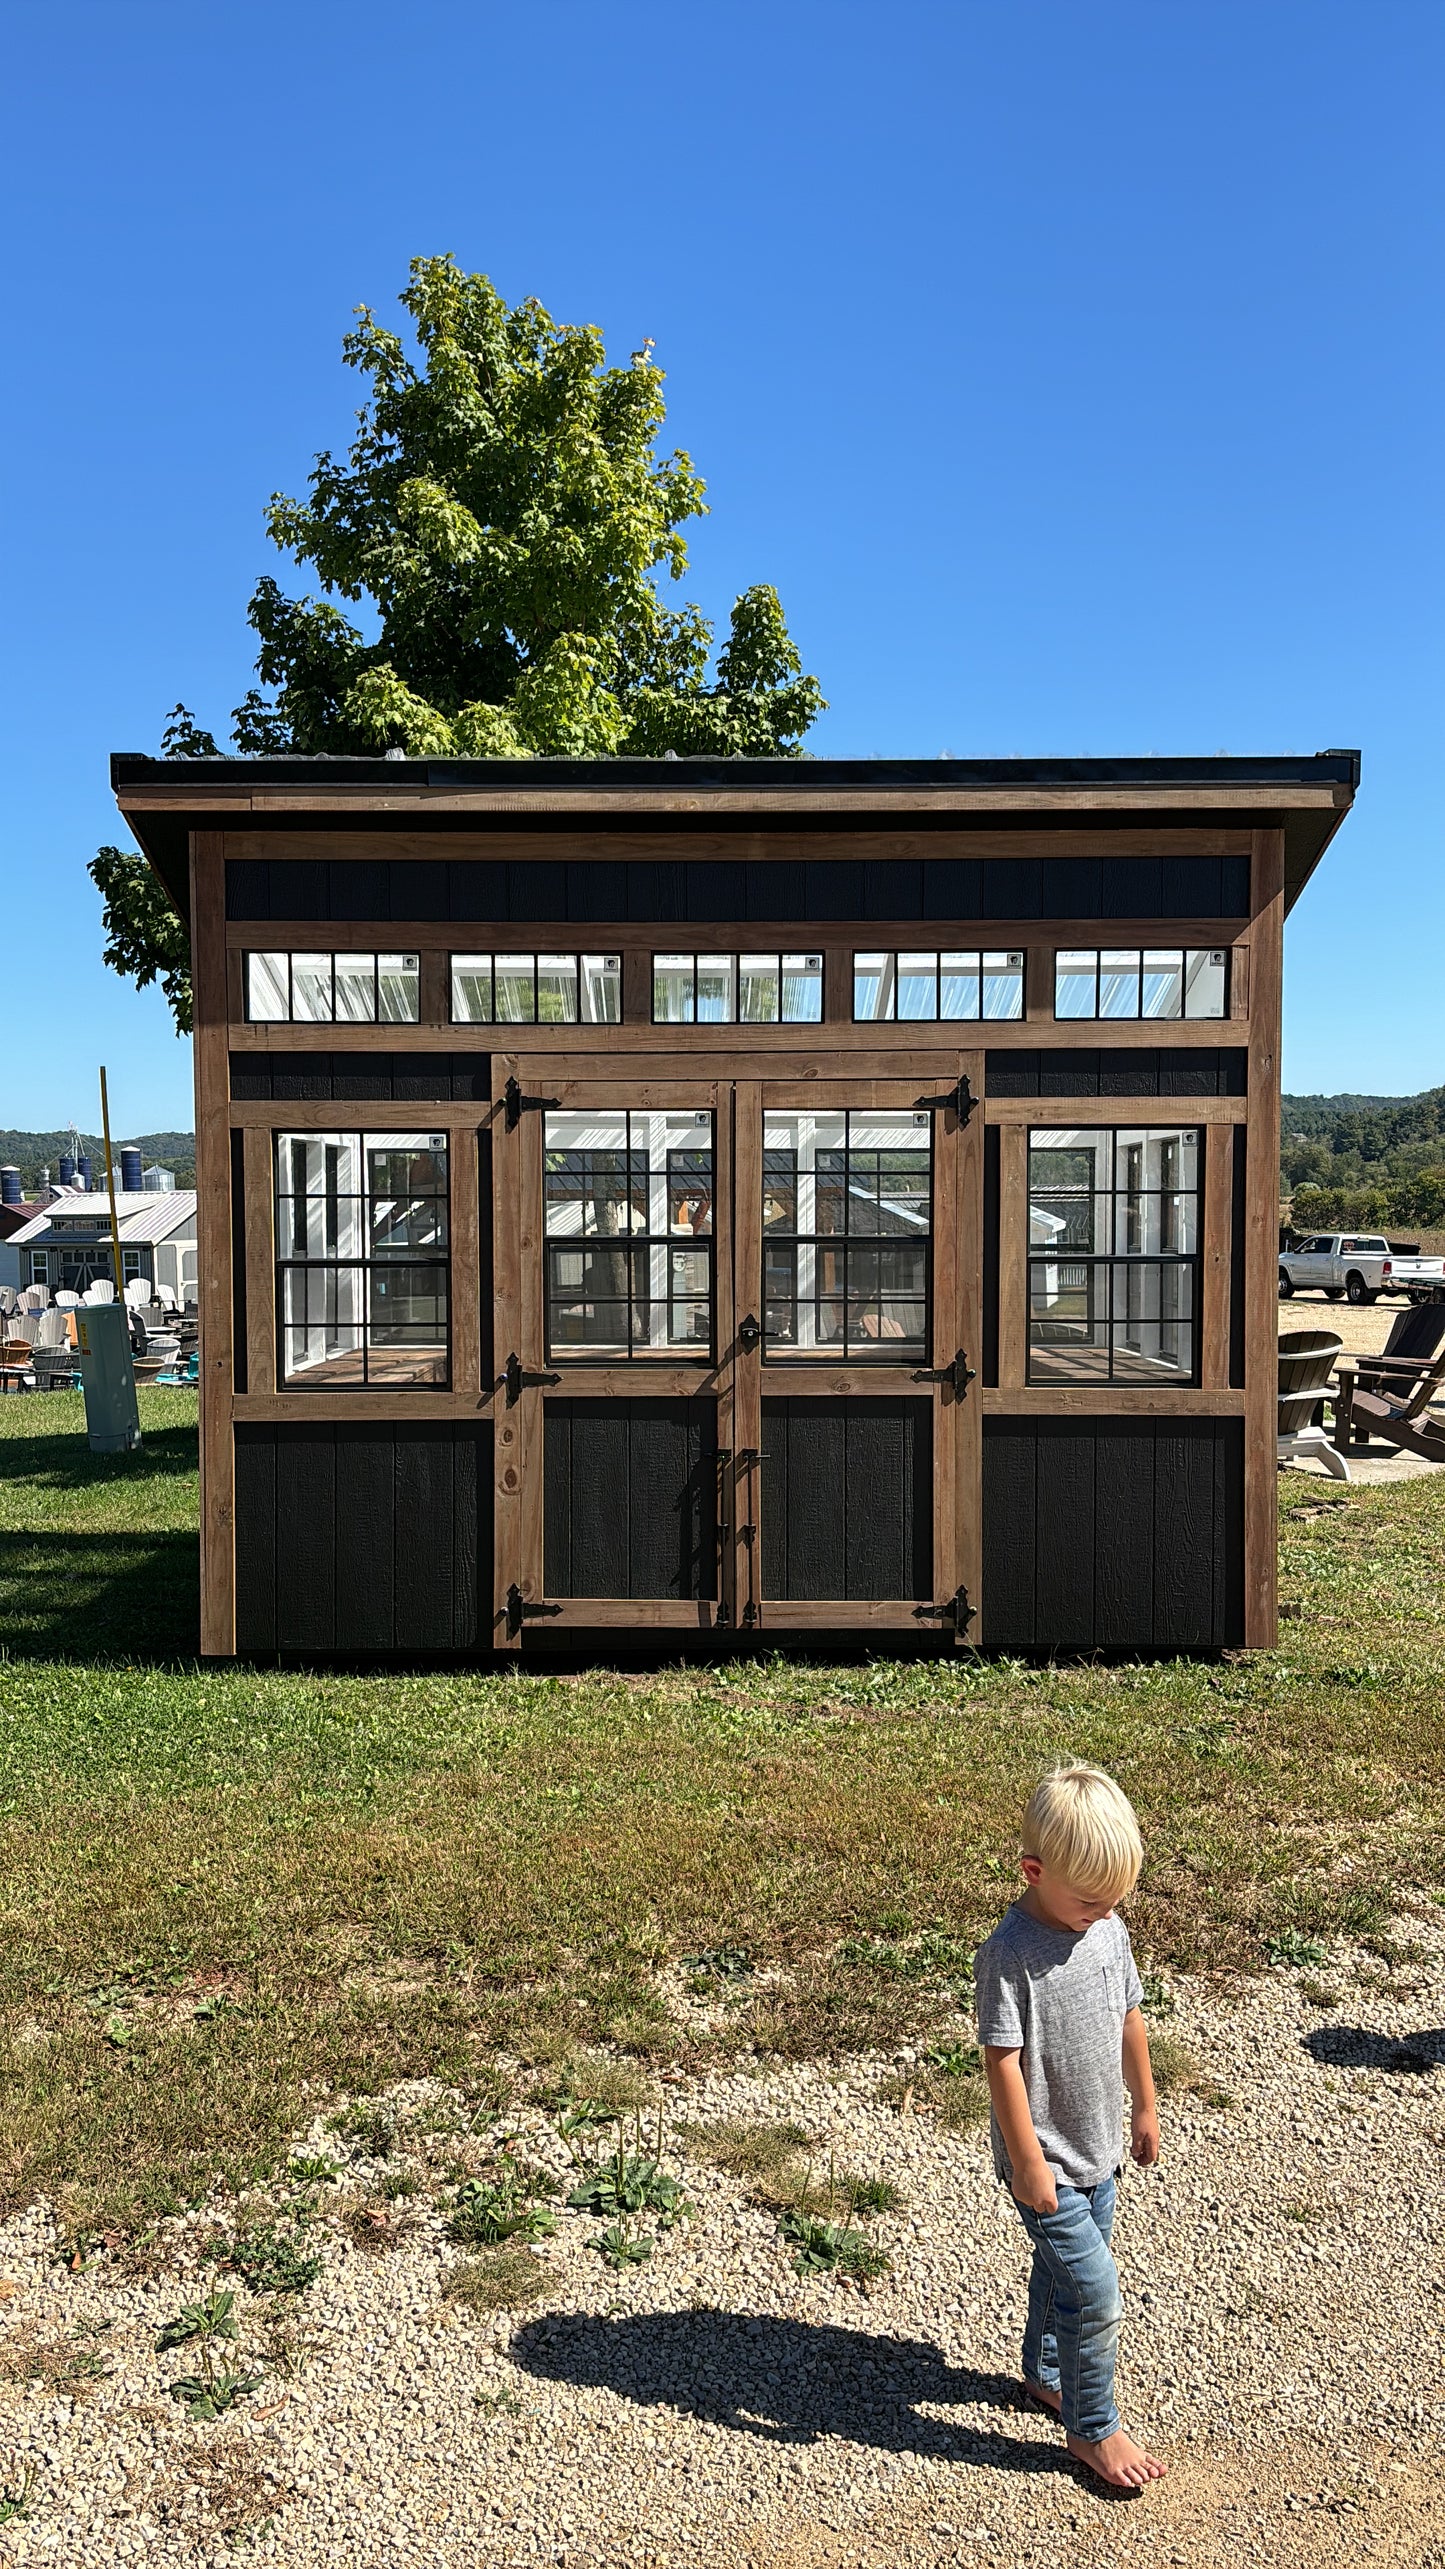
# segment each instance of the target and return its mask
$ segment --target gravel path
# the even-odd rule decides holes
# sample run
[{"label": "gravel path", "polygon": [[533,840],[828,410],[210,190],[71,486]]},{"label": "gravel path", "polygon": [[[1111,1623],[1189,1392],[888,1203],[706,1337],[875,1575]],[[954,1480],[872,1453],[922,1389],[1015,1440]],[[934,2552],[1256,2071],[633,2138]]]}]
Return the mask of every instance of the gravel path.
[{"label": "gravel path", "polygon": [[[892,2269],[870,2285],[795,2274],[772,2213],[698,2155],[681,2162],[696,2217],[658,2236],[649,2262],[611,2272],[592,2249],[599,2220],[566,2210],[536,2252],[548,2289],[533,2309],[475,2316],[444,2296],[445,2277],[470,2253],[446,2242],[438,2203],[449,2100],[430,2086],[396,2091],[402,2138],[385,2162],[353,2155],[337,2183],[313,2179],[323,2271],[307,2290],[264,2304],[237,2290],[243,2345],[278,2308],[308,2344],[225,2417],[197,2423],[165,2391],[195,2350],[156,2354],[156,2331],[210,2282],[201,2217],[167,2226],[146,2268],[108,2252],[79,2274],[59,2266],[43,2206],[0,2227],[0,2269],[16,2286],[0,2307],[0,2477],[27,2505],[0,2528],[0,2562],[264,2562],[286,2569],[450,2569],[557,2562],[581,2569],[863,2569],[863,2564],[1235,2563],[1445,2563],[1445,2506],[1438,2492],[1445,2084],[1445,1912],[1402,1921],[1392,1962],[1341,1948],[1313,1973],[1281,1970],[1231,1993],[1179,1981],[1169,2028],[1229,2099],[1167,2096],[1162,2167],[1125,2183],[1118,2236],[1129,2311],[1122,2393],[1127,2418],[1172,2456],[1172,2478],[1137,2502],[1113,2502],[1074,2476],[1051,2423],[1019,2404],[1014,2381],[1026,2258],[1018,2222],[991,2184],[981,2132],[949,2133],[877,2093],[911,2072],[908,2057],[672,2083],[670,2118],[796,2121],[841,2164],[890,2179],[907,2200],[868,2224]],[[411,2164],[421,2190],[396,2202],[398,2245],[363,2248],[381,2181]],[[526,2107],[505,2118],[533,2159],[568,2168],[554,2117]],[[320,2119],[300,2146],[345,2159],[348,2147]]]}]

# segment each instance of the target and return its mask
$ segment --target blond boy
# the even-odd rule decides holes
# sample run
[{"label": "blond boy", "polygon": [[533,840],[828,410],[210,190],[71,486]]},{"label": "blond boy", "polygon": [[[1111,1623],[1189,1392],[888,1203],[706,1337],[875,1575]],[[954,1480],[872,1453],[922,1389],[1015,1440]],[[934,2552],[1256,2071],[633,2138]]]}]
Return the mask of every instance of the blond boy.
[{"label": "blond boy", "polygon": [[1138,1972],[1116,1904],[1134,1890],[1143,1858],[1136,1816],[1119,1786],[1098,1768],[1082,1764],[1058,1769],[1039,1782],[1023,1815],[1021,1868],[1027,1887],[975,1958],[976,1998],[991,2101],[994,2162],[999,2179],[1008,2185],[1034,2249],[1022,2359],[1028,2393],[1063,2420],[1070,2452],[1114,2489],[1138,2489],[1167,2469],[1123,2430],[1114,2401],[1114,2373],[1122,2311],[1110,2241],[1122,2147],[1124,2089],[1131,2095],[1131,2156],[1143,2167],[1158,2160],[1160,2137]]}]

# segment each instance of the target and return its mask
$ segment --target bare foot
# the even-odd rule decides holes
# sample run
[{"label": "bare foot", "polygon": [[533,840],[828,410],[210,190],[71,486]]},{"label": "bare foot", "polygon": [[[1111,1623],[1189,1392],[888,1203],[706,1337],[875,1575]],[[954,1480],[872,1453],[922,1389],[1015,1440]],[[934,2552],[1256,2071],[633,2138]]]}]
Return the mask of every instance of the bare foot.
[{"label": "bare foot", "polygon": [[1141,2447],[1122,2428],[1105,2438],[1091,2443],[1070,2433],[1066,2439],[1069,2452],[1094,2472],[1107,2486],[1118,2489],[1138,2489],[1166,2475],[1168,2466]]},{"label": "bare foot", "polygon": [[1055,2416],[1062,2416],[1061,2393],[1055,2390],[1051,2390],[1025,2376],[1021,2380],[1026,2397]]}]

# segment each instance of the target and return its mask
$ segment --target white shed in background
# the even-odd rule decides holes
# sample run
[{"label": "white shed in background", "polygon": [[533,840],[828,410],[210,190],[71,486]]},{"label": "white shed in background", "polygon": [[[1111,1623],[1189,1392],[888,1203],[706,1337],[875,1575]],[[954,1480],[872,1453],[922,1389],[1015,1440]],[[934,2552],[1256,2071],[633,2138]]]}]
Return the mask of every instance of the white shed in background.
[{"label": "white shed in background", "polygon": [[[53,1294],[62,1289],[83,1292],[95,1280],[113,1278],[109,1196],[103,1193],[68,1191],[56,1195],[5,1243],[19,1269],[10,1279],[21,1286],[40,1283]],[[197,1258],[196,1195],[194,1191],[143,1189],[118,1193],[115,1201],[125,1284],[139,1278],[171,1294],[179,1307],[197,1303]]]}]

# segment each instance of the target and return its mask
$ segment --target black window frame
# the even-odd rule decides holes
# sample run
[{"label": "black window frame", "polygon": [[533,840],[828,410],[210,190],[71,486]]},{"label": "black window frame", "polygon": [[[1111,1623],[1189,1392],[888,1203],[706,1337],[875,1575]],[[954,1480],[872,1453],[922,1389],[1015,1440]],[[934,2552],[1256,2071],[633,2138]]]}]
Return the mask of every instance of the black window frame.
[{"label": "black window frame", "polygon": [[[620,1150],[564,1152],[567,1159],[620,1158],[629,1162],[624,1181],[629,1194],[638,1181],[648,1194],[654,1175],[648,1149],[634,1147],[633,1122],[657,1113],[707,1117],[706,1147],[667,1146],[663,1174],[670,1216],[675,1192],[685,1190],[689,1173],[696,1184],[703,1174],[681,1165],[691,1159],[706,1160],[706,1187],[710,1203],[708,1230],[701,1234],[690,1227],[685,1234],[651,1229],[615,1236],[580,1233],[574,1238],[549,1233],[547,1223],[548,1189],[551,1111],[545,1113],[543,1137],[542,1271],[543,1337],[547,1363],[562,1366],[696,1365],[704,1372],[716,1363],[718,1254],[716,1223],[718,1152],[717,1109],[684,1105],[668,1109],[606,1108],[599,1112],[626,1117],[626,1143]],[[564,1255],[585,1256],[588,1251],[610,1251],[625,1263],[627,1336],[625,1349],[606,1342],[559,1341],[554,1332],[554,1313],[569,1295],[554,1284],[555,1262]],[[666,1254],[669,1344],[639,1343],[636,1323],[639,1310],[652,1307],[653,1295],[634,1284],[639,1265],[645,1271],[655,1250]],[[707,1294],[675,1292],[673,1254],[706,1255]],[[671,1338],[672,1313],[680,1306],[696,1307],[705,1301],[708,1321],[707,1343]],[[576,1301],[579,1289],[570,1289],[570,1298]]]},{"label": "black window frame", "polygon": [[[376,1252],[372,1235],[372,1207],[381,1199],[369,1185],[371,1149],[395,1150],[420,1132],[420,1126],[394,1132],[339,1125],[315,1131],[286,1127],[272,1133],[273,1216],[275,1225],[274,1292],[277,1379],[278,1389],[361,1395],[390,1389],[424,1394],[450,1391],[453,1385],[455,1304],[452,1253],[453,1135],[428,1133],[425,1149],[443,1154],[445,1171],[442,1189],[421,1191],[413,1200],[441,1205],[445,1227],[440,1253],[404,1249]],[[344,1199],[365,1208],[365,1249],[358,1257],[334,1253],[316,1258],[283,1253],[282,1201],[306,1200],[310,1191],[282,1184],[282,1149],[294,1143],[356,1145],[364,1182],[359,1195],[328,1190],[322,1199],[339,1207]],[[392,1371],[371,1380],[372,1334],[371,1272],[400,1272],[405,1268],[435,1271],[442,1277],[444,1366],[440,1376],[402,1378]],[[349,1379],[311,1367],[292,1372],[288,1366],[287,1335],[299,1325],[287,1319],[286,1275],[338,1275],[344,1269],[360,1277],[359,1322],[350,1325],[360,1328],[361,1380]]]},{"label": "black window frame", "polygon": [[[1068,1024],[1196,1024],[1225,1022],[1230,1012],[1230,949],[1226,944],[1198,948],[1177,948],[1160,943],[1147,947],[1059,947],[1054,949],[1052,1006],[1054,1022]],[[1094,1007],[1091,1011],[1061,1013],[1058,1007],[1062,957],[1067,954],[1093,957]],[[1130,955],[1135,959],[1136,1006],[1131,1012],[1102,1014],[1101,1003],[1105,954]],[[1146,957],[1165,956],[1179,967],[1180,1009],[1166,1013],[1145,1011],[1143,1003]],[[1188,970],[1192,956],[1220,957],[1223,971],[1223,988],[1220,1009],[1193,1013],[1188,1010]],[[1071,978],[1084,978],[1077,966],[1071,968]],[[1121,968],[1111,964],[1111,975]]]},{"label": "black window frame", "polygon": [[[755,947],[692,951],[657,948],[651,951],[649,963],[649,990],[652,1024],[664,1026],[693,1025],[730,1025],[746,1028],[764,1025],[820,1025],[826,1022],[826,954],[821,948],[784,950]],[[744,1017],[740,1012],[740,966],[743,960],[777,965],[778,1015],[768,1017]],[[667,961],[691,964],[693,1013],[689,1018],[676,1018],[658,1015],[658,964]],[[728,1016],[701,1018],[697,1012],[698,967],[711,964],[731,966],[734,1008]],[[816,982],[818,1004],[817,1015],[791,1015],[784,1007],[786,967],[791,964],[796,971],[801,963],[809,982]]]},{"label": "black window frame", "polygon": [[[766,1199],[762,1207],[761,1305],[763,1315],[762,1364],[814,1367],[829,1364],[914,1367],[927,1364],[932,1345],[937,1164],[933,1115],[908,1108],[845,1107],[818,1111],[843,1114],[844,1134],[839,1172],[845,1226],[838,1232],[802,1231],[766,1222]],[[854,1115],[865,1119],[912,1114],[928,1164],[926,1198],[927,1226],[920,1239],[895,1232],[854,1233],[851,1218],[853,1210],[851,1125]],[[854,1249],[874,1255],[906,1245],[923,1249],[922,1329],[918,1339],[853,1341],[848,1319],[855,1300],[848,1289]],[[844,1321],[842,1338],[805,1348],[796,1343],[797,1314],[805,1302],[796,1282],[798,1253],[807,1248],[814,1252],[815,1278],[811,1299],[815,1309],[825,1301],[841,1303]],[[794,1284],[791,1292],[781,1297],[769,1289],[769,1246],[792,1253]],[[795,1153],[767,1146],[767,1116],[798,1111],[765,1108],[761,1175],[765,1192],[771,1165],[785,1158],[794,1162],[790,1174],[796,1212],[798,1174]],[[816,1263],[820,1251],[839,1258],[842,1285],[824,1293],[817,1282]],[[784,1301],[794,1314],[794,1341],[773,1339],[769,1313]],[[863,1146],[864,1157],[883,1158],[881,1146]],[[874,1169],[875,1197],[881,1190],[882,1170]],[[879,1288],[878,1302],[889,1299]]]},{"label": "black window frame", "polygon": [[[938,948],[920,945],[884,948],[854,948],[851,957],[852,1021],[856,1024],[906,1023],[910,1024],[998,1025],[1023,1022],[1025,1014],[1026,949]],[[900,1016],[898,1007],[899,965],[902,955],[929,957],[933,966],[933,979],[936,1005],[932,1016]],[[893,967],[892,1007],[883,1015],[858,1010],[859,964],[864,956],[877,956]],[[1004,1015],[985,1015],[983,1005],[986,963],[1000,960],[1017,975],[1017,1006]],[[945,957],[950,958],[950,978],[973,978],[977,983],[978,1009],[973,1015],[942,1014]],[[971,957],[978,969],[958,970],[958,957]]]},{"label": "black window frame", "polygon": [[[419,950],[389,949],[346,949],[272,948],[259,946],[242,951],[242,985],[245,1024],[328,1024],[344,1028],[421,1023],[421,956]],[[256,1016],[251,1009],[251,961],[261,956],[284,956],[287,968],[287,1012],[284,1017]],[[337,959],[358,963],[365,958],[370,960],[373,1004],[371,1018],[338,1017],[335,1010]],[[415,1013],[402,1017],[384,1016],[381,1011],[381,968],[384,955],[400,957],[407,966],[414,965],[417,997]],[[296,961],[329,965],[331,1012],[328,1017],[297,1017],[294,1001]]]},{"label": "black window frame", "polygon": [[[460,949],[448,954],[448,994],[449,1022],[453,1025],[502,1027],[566,1024],[603,1026],[623,1023],[623,958],[620,952],[608,955],[581,950],[548,949],[545,955],[537,948]],[[496,1013],[496,982],[498,962],[531,960],[533,1015],[529,1018],[499,1018]],[[616,1018],[587,1018],[581,1014],[584,984],[583,967],[589,962],[601,964],[617,973],[618,1011]],[[570,967],[576,1012],[571,1019],[544,1017],[538,1014],[540,972],[544,959],[549,968],[559,965]],[[456,985],[459,969],[485,965],[490,985],[491,1015],[485,1019],[458,1015]]]},{"label": "black window frame", "polygon": [[[1109,1249],[1100,1251],[1070,1244],[1062,1248],[1036,1247],[1030,1235],[1025,1248],[1025,1382],[1031,1387],[1051,1388],[1096,1385],[1118,1389],[1160,1383],[1179,1389],[1199,1388],[1202,1345],[1202,1228],[1207,1128],[1195,1124],[1132,1123],[1094,1126],[1030,1125],[1026,1134],[1027,1216],[1031,1235],[1034,1201],[1050,1191],[1035,1185],[1035,1150],[1063,1152],[1069,1145],[1055,1137],[1086,1132],[1090,1143],[1107,1137],[1110,1145],[1110,1185],[1088,1184],[1090,1238],[1097,1236],[1095,1207],[1101,1197],[1109,1198]],[[1107,1305],[1102,1316],[1106,1369],[1038,1371],[1035,1351],[1048,1343],[1035,1338],[1035,1272],[1065,1266],[1084,1269],[1085,1329],[1091,1333],[1100,1321],[1096,1292],[1101,1278]],[[1159,1365],[1153,1372],[1117,1370],[1120,1279],[1128,1296],[1146,1272],[1159,1275],[1187,1269],[1191,1287],[1189,1314],[1138,1314],[1133,1316],[1188,1331],[1189,1367]],[[1148,1197],[1173,1207],[1181,1195],[1193,1198],[1193,1250],[1119,1250],[1120,1205],[1129,1224],[1137,1218],[1136,1208]],[[1120,1141],[1193,1141],[1195,1182],[1130,1189],[1120,1179]],[[1098,1343],[1089,1334],[1081,1344],[1092,1349]]]}]

